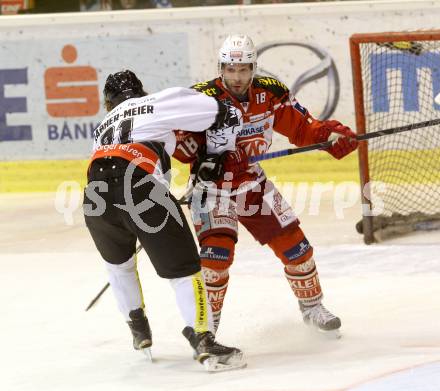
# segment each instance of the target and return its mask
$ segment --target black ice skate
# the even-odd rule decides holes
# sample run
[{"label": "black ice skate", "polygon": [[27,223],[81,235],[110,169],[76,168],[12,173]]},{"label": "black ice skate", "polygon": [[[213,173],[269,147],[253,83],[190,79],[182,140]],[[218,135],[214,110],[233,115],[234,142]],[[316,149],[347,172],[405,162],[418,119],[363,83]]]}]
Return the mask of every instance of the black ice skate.
[{"label": "black ice skate", "polygon": [[242,351],[236,348],[224,346],[216,342],[213,334],[209,331],[201,333],[195,332],[193,328],[188,326],[183,329],[182,334],[187,338],[194,350],[194,358],[204,365],[206,370],[209,372],[219,372],[246,367],[246,363],[244,360]]},{"label": "black ice skate", "polygon": [[131,330],[133,337],[133,346],[135,350],[141,350],[152,362],[151,350],[150,348],[152,344],[152,335],[148,320],[146,317],[142,308],[130,311],[129,316],[131,320],[127,322]]},{"label": "black ice skate", "polygon": [[340,318],[334,315],[321,303],[319,303],[313,306],[306,306],[300,302],[299,305],[302,313],[303,319],[306,324],[314,327],[318,330],[327,333],[327,334],[336,338],[340,338],[340,334],[339,329],[341,326],[341,322]]}]

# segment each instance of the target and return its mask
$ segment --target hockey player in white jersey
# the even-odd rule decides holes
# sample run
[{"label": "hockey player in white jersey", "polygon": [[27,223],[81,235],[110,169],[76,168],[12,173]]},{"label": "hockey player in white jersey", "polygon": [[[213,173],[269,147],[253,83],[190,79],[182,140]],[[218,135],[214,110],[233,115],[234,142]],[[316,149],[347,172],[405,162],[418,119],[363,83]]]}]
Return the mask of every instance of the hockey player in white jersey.
[{"label": "hockey player in white jersey", "polygon": [[[95,130],[93,153],[88,171],[88,184],[85,190],[84,203],[85,221],[97,248],[105,262],[111,287],[118,305],[132,332],[134,349],[149,349],[152,344],[152,334],[144,309],[144,304],[135,257],[135,249],[137,239],[147,253],[158,275],[169,280],[175,292],[178,306],[186,324],[183,333],[195,352],[194,357],[206,366],[207,371],[226,370],[245,366],[242,353],[239,349],[221,345],[215,341],[211,311],[207,299],[198,252],[190,230],[180,207],[169,190],[166,182],[170,164],[170,157],[176,145],[173,129],[184,129],[196,132],[207,131],[214,141],[207,145],[208,152],[214,156],[220,156],[235,148],[235,138],[242,125],[241,115],[239,111],[193,90],[182,88],[170,88],[148,96],[144,91],[142,84],[133,72],[127,70],[109,75],[104,88],[105,104],[109,113]],[[208,165],[203,170],[217,170],[216,165]]]}]

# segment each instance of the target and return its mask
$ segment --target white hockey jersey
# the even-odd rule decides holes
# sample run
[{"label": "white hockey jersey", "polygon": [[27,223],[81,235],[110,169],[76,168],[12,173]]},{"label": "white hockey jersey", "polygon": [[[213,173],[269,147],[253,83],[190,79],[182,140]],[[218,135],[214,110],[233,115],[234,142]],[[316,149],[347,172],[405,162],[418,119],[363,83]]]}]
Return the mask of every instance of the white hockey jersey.
[{"label": "white hockey jersey", "polygon": [[142,97],[129,99],[123,102],[106,115],[104,119],[94,131],[94,152],[101,150],[106,146],[122,144],[149,142],[161,142],[169,156],[173,155],[176,144],[176,140],[173,130],[185,130],[195,132],[201,132],[207,129],[207,152],[219,154],[227,150],[235,150],[235,139],[242,126],[242,116],[240,111],[192,89],[176,87],[166,89],[157,93]]}]

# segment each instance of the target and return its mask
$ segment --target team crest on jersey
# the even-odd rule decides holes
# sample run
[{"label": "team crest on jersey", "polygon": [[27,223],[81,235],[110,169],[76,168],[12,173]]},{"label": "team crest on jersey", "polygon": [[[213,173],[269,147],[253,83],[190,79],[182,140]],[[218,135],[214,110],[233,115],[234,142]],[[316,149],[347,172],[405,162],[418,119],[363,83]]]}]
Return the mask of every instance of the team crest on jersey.
[{"label": "team crest on jersey", "polygon": [[236,134],[237,130],[240,126],[241,123],[240,118],[241,113],[231,105],[227,105],[227,109],[224,113],[224,117],[217,123],[218,129],[211,129],[208,133],[207,131],[206,137],[210,144],[217,148],[227,145],[230,141],[230,134]]}]

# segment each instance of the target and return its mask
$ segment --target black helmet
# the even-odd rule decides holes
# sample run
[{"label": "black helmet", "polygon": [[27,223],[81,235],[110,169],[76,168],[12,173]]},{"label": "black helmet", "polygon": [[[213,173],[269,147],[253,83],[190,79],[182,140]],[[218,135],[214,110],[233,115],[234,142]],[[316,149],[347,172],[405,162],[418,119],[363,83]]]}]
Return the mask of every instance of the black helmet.
[{"label": "black helmet", "polygon": [[142,83],[133,72],[129,70],[127,70],[111,74],[107,78],[103,91],[104,93],[105,105],[108,111],[110,111],[122,102],[131,98],[144,96],[148,94],[143,89]]}]

